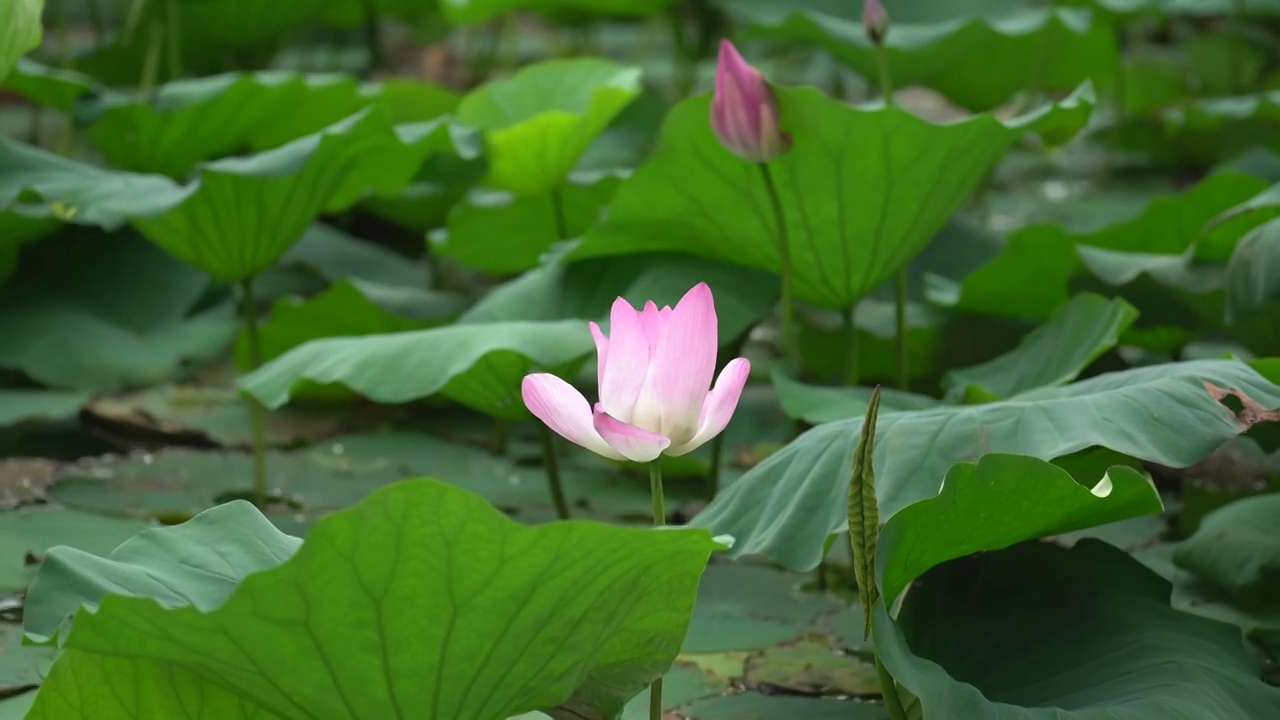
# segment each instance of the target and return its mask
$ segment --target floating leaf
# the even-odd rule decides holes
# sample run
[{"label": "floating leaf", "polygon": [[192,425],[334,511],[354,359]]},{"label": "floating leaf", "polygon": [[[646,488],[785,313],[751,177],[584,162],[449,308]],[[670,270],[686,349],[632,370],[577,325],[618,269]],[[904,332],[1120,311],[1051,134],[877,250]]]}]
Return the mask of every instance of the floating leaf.
[{"label": "floating leaf", "polygon": [[0,389],[0,427],[32,421],[50,421],[63,420],[74,417],[90,400],[91,394],[82,392],[64,392],[33,389]]},{"label": "floating leaf", "polygon": [[352,338],[328,338],[303,344],[242,378],[239,386],[272,408],[283,406],[304,381],[326,384],[341,384],[379,403],[402,403],[438,394],[494,416],[521,420],[529,416],[519,396],[522,377],[533,370],[561,370],[585,358],[594,349],[585,322],[568,320],[556,322],[519,322],[463,324],[425,330]]},{"label": "floating leaf", "polygon": [[1143,473],[1123,465],[1111,467],[1092,489],[1076,481],[1067,471],[1051,463],[1031,457],[995,453],[982,457],[977,464],[959,463],[949,470],[938,495],[905,507],[888,521],[880,538],[879,579],[887,604],[892,604],[911,581],[944,562],[975,553],[1003,549],[1023,541],[1051,536],[1161,512],[1164,508],[1153,484]]},{"label": "floating leaf", "polygon": [[[811,88],[776,88],[782,127],[794,137],[794,147],[769,164],[778,185],[791,242],[791,261],[797,300],[843,311],[889,279],[922,249],[1017,138],[1027,131],[1070,131],[1087,120],[1093,103],[1087,86],[1068,99],[1006,123],[986,114],[943,126],[928,122],[897,108],[854,108]],[[728,152],[716,140],[707,122],[710,98],[703,96],[683,101],[669,115],[652,158],[621,185],[605,220],[591,229],[569,259],[654,251],[687,252],[776,271],[780,261],[760,169]]]},{"label": "floating leaf", "polygon": [[1047,323],[1025,336],[1017,348],[984,364],[949,372],[943,382],[950,399],[958,399],[976,386],[988,397],[1007,398],[1035,388],[1058,386],[1072,381],[1097,358],[1117,344],[1120,336],[1137,318],[1138,312],[1122,298],[1109,299],[1085,292],[1054,311]]},{"label": "floating leaf", "polygon": [[875,638],[881,659],[897,681],[918,699],[919,709],[926,717],[942,712],[976,720],[1034,720],[1049,715],[1066,720],[1114,719],[1227,720],[1270,717],[1280,713],[1280,690],[1265,685],[1235,629],[1170,608],[1170,585],[1121,551],[1096,540],[1085,540],[1068,550],[1052,544],[1032,543],[949,563],[924,574],[907,596],[896,623],[881,603],[875,611]]},{"label": "floating leaf", "polygon": [[[315,717],[343,707],[350,716],[391,715],[500,720],[522,712],[560,708],[581,718],[608,718],[674,661],[693,606],[698,579],[715,544],[706,531],[629,529],[581,521],[528,527],[511,521],[479,497],[435,481],[404,481],[379,491],[352,508],[320,521],[294,556],[279,566],[248,575],[225,600],[188,581],[175,590],[187,604],[110,594],[94,611],[80,610],[30,718],[89,717],[81,698],[102,697],[90,710],[94,719],[134,718],[137,706],[154,716],[182,714],[182,696],[206,689],[228,709],[219,717]],[[253,524],[271,533],[248,503],[238,502],[213,510],[224,526]],[[138,683],[108,683],[118,673],[134,676]],[[250,568],[243,563],[228,572],[239,574]]]},{"label": "floating leaf", "polygon": [[526,195],[547,191],[564,182],[590,144],[640,92],[640,70],[596,58],[546,61],[523,69],[511,77],[487,83],[463,98],[456,111],[456,122],[463,126],[484,130],[490,165],[488,185]]},{"label": "floating leaf", "polygon": [[[1042,388],[1007,400],[972,406],[947,406],[908,412],[883,412],[879,420],[875,456],[881,515],[887,519],[913,503],[936,495],[948,468],[960,461],[973,461],[988,453],[1017,453],[1050,461],[1090,447],[1105,447],[1139,459],[1172,467],[1185,467],[1203,459],[1225,441],[1248,428],[1206,389],[1206,383],[1233,388],[1269,409],[1280,406],[1280,389],[1239,361],[1213,360],[1157,365],[1110,373],[1058,388]],[[735,537],[731,555],[764,554],[795,570],[816,567],[825,537],[845,526],[843,502],[848,491],[846,470],[852,462],[848,439],[860,429],[861,417],[816,426],[762,462],[721,493],[692,523]],[[1101,477],[1105,465],[1091,479]]]}]

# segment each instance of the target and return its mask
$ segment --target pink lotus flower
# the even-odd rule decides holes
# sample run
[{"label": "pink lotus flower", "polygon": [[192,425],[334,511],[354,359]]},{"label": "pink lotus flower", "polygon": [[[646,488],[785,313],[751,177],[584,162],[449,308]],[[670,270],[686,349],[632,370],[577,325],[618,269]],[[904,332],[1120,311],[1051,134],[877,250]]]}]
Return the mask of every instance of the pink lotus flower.
[{"label": "pink lotus flower", "polygon": [[725,147],[742,158],[755,162],[766,162],[785,151],[790,145],[790,139],[780,130],[777,105],[769,86],[759,71],[747,63],[731,42],[726,39],[720,45],[713,98],[710,115],[710,123],[716,136]]},{"label": "pink lotus flower", "polygon": [[527,375],[522,382],[523,401],[531,412],[562,437],[610,459],[649,462],[662,454],[683,455],[704,444],[725,429],[735,410],[750,370],[749,360],[739,357],[728,363],[711,388],[717,357],[717,321],[711,289],[702,282],[686,293],[674,308],[659,309],[651,300],[638,312],[621,296],[612,304],[610,337],[606,338],[596,323],[590,323],[598,354],[599,396],[594,412],[584,395],[555,375],[540,373]]}]

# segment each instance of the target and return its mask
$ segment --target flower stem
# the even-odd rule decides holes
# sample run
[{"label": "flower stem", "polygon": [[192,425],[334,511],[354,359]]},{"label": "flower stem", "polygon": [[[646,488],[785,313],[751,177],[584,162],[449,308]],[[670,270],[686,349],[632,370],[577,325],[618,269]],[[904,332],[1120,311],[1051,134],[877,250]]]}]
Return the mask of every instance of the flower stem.
[{"label": "flower stem", "polygon": [[884,666],[878,654],[873,658],[877,675],[881,690],[882,699],[892,720],[907,720],[907,715],[897,690],[896,682]]},{"label": "flower stem", "polygon": [[[649,463],[650,481],[653,510],[654,527],[665,525],[666,520],[660,456]],[[650,687],[650,697],[649,716],[650,720],[662,720],[662,677],[653,681]]]},{"label": "flower stem", "polygon": [[551,189],[550,193],[553,215],[553,219],[555,234],[557,240],[563,240],[568,239],[568,231],[564,203],[563,192],[561,186],[556,186]]},{"label": "flower stem", "polygon": [[672,41],[675,95],[677,100],[681,100],[689,96],[692,91],[695,79],[696,69],[696,60],[692,59],[685,33],[685,22],[680,3],[673,3],[669,11],[669,17]]},{"label": "flower stem", "polygon": [[177,0],[166,0],[164,23],[168,32],[167,46],[170,80],[177,80],[181,78],[183,73],[181,42],[181,27]]},{"label": "flower stem", "polygon": [[792,331],[792,272],[788,233],[781,200],[773,176],[766,163],[759,163],[765,186],[771,205],[777,230],[778,247],[781,267],[781,347],[784,363],[789,370],[798,373],[799,369],[794,354]]},{"label": "flower stem", "polygon": [[554,436],[545,424],[539,423],[540,428],[545,470],[558,518],[564,520],[570,519],[570,509],[562,485],[559,469]]},{"label": "flower stem", "polygon": [[370,75],[383,68],[384,63],[382,48],[381,19],[378,8],[374,0],[362,0],[364,41],[369,55],[367,70]]},{"label": "flower stem", "polygon": [[713,438],[710,445],[711,457],[709,468],[707,486],[707,496],[708,500],[714,499],[718,493],[724,448],[724,438],[725,434],[722,432]]},{"label": "flower stem", "polygon": [[841,315],[841,332],[842,358],[839,379],[841,385],[857,386],[860,381],[860,359],[856,321],[857,308],[856,303]]},{"label": "flower stem", "polygon": [[[907,270],[905,266],[898,270],[895,280],[896,340],[897,362],[897,377],[899,389],[906,390],[909,382],[909,368],[906,314],[906,298]],[[875,53],[878,70],[880,88],[886,107],[895,107],[894,92],[887,54],[882,41],[875,44]]]},{"label": "flower stem", "polygon": [[[250,396],[251,430],[253,461],[254,501],[261,510],[267,507],[267,487],[265,453],[265,408],[257,398]],[[250,369],[256,369],[262,364],[262,354],[258,323],[258,309],[253,287],[253,277],[248,277],[242,283],[242,309],[247,339]]]}]

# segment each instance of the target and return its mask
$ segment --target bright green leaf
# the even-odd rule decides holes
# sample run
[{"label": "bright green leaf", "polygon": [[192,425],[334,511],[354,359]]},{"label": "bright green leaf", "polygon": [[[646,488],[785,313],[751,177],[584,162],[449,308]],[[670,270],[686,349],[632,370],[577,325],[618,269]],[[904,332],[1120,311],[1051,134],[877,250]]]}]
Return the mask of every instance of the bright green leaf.
[{"label": "bright green leaf", "polygon": [[345,209],[370,192],[391,193],[408,183],[429,151],[449,144],[447,128],[438,122],[392,127],[385,111],[374,107],[309,136],[257,155],[220,160],[204,165],[198,178],[170,200],[163,210],[133,218],[134,224],[149,238],[175,256],[224,280],[243,280],[264,270],[282,256],[303,234],[320,213]]},{"label": "bright green leaf", "polygon": [[881,603],[876,609],[874,631],[880,657],[895,679],[919,701],[918,711],[931,718],[940,713],[968,720],[1038,720],[1049,717],[1065,720],[1232,720],[1280,715],[1280,691],[1260,681],[1257,666],[1233,628],[1170,608],[1170,585],[1121,551],[1096,540],[1084,540],[1069,550],[1045,543],[1033,543],[948,563],[924,575],[908,594],[895,623]]},{"label": "bright green leaf", "polygon": [[1020,455],[988,454],[976,463],[960,463],[949,469],[938,495],[905,507],[884,525],[876,565],[886,602],[891,605],[912,581],[943,562],[975,553],[1002,549],[1024,541],[1088,528],[1139,516],[1163,512],[1163,506],[1154,486],[1144,474],[1124,465],[1112,467],[1092,489],[1076,481],[1067,471],[1045,461]]},{"label": "bright green leaf", "polygon": [[585,322],[573,320],[554,322],[510,322],[463,324],[433,329],[354,338],[329,338],[313,341],[296,348],[240,379],[240,387],[271,407],[281,407],[305,381],[326,384],[340,384],[378,403],[402,403],[439,394],[488,414],[513,419],[529,417],[520,397],[520,383],[525,374],[538,370],[557,371],[577,363],[592,351],[593,345]]},{"label": "bright green leaf", "polygon": [[590,144],[641,91],[640,71],[597,58],[546,61],[526,68],[511,77],[487,83],[463,98],[455,112],[458,125],[484,130],[490,166],[488,185],[526,195],[548,191],[564,182]]},{"label": "bright green leaf", "polygon": [[8,0],[0,9],[0,80],[3,80],[21,56],[39,45],[42,35],[41,17],[45,0]]},{"label": "bright green leaf", "polygon": [[[448,218],[447,232],[432,241],[432,249],[436,254],[455,259],[463,265],[492,274],[507,274],[525,271],[536,267],[544,255],[556,242],[578,237],[598,220],[620,183],[615,176],[602,176],[582,184],[568,182],[548,192],[519,196],[506,192],[481,189],[474,191],[454,207]],[[559,230],[558,213],[563,213],[564,235]]]},{"label": "bright green leaf", "polygon": [[[199,605],[165,606],[147,598],[107,596],[95,611],[79,611],[57,661],[32,710],[31,719],[80,717],[132,719],[148,708],[179,710],[179,697],[217,686],[214,698],[241,712],[220,717],[314,718],[338,713],[353,717],[418,717],[500,720],[535,708],[598,719],[614,717],[624,703],[667,669],[675,658],[692,612],[698,580],[715,545],[706,531],[629,529],[581,521],[529,527],[510,520],[479,497],[436,481],[408,481],[380,490],[353,507],[318,522],[291,560],[243,579],[225,602],[204,613]],[[239,503],[213,511],[237,522],[254,511]],[[137,684],[108,681],[117,672],[132,674]]]},{"label": "bright green leaf", "polygon": [[[792,135],[794,146],[769,165],[778,185],[788,229],[797,300],[843,311],[889,279],[928,243],[991,167],[1025,131],[1062,131],[1078,128],[1089,116],[1093,102],[1087,86],[1067,100],[1005,123],[987,114],[939,126],[896,108],[860,108],[847,105],[812,88],[776,88],[783,129]],[[708,122],[709,96],[685,100],[671,112],[652,158],[623,183],[604,221],[592,228],[570,259],[663,250],[686,252],[777,271],[781,264],[760,168],[731,154],[716,141]]]},{"label": "bright green leaf", "polygon": [[[1246,429],[1204,386],[1233,387],[1267,408],[1280,407],[1280,389],[1239,361],[1213,360],[1150,366],[1102,375],[1062,387],[1037,389],[1008,400],[969,406],[947,406],[908,412],[884,412],[879,419],[875,457],[880,510],[886,521],[903,508],[937,494],[947,470],[957,462],[975,460],[988,453],[1018,453],[1049,461],[1090,447],[1105,447],[1139,459],[1172,467],[1184,467],[1202,460],[1225,441]],[[861,417],[816,426],[762,462],[719,495],[692,523],[736,538],[730,555],[764,554],[794,570],[816,567],[826,535],[845,526],[842,502],[847,495],[853,440],[860,428]]]}]

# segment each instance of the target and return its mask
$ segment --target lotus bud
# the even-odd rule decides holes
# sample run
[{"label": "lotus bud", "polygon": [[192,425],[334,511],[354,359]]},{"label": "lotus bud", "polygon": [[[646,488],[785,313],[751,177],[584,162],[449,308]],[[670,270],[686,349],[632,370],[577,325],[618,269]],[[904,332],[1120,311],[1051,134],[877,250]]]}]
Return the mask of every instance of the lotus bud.
[{"label": "lotus bud", "polygon": [[890,18],[881,0],[865,0],[863,11],[863,24],[869,38],[874,44],[879,45],[885,40],[890,24]]},{"label": "lotus bud", "polygon": [[781,154],[790,146],[790,138],[779,129],[777,105],[769,86],[759,71],[747,63],[730,41],[722,39],[719,51],[714,94],[709,121],[717,138],[728,150],[745,159],[755,162],[766,162]]}]

